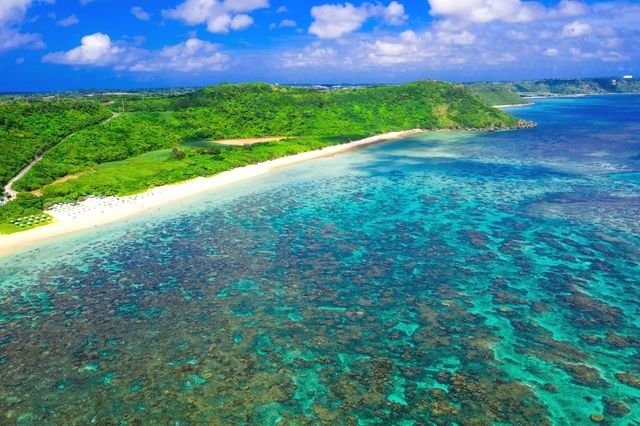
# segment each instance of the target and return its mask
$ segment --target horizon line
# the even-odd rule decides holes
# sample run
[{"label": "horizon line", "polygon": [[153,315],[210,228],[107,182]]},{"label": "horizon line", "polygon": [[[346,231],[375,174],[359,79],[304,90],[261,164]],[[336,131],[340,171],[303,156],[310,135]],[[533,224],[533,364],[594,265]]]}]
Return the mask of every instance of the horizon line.
[{"label": "horizon line", "polygon": [[421,81],[437,81],[455,84],[503,83],[535,81],[555,81],[588,80],[613,79],[617,78],[631,80],[636,80],[635,76],[622,75],[591,76],[593,77],[555,77],[512,79],[488,80],[450,81],[429,78],[392,83],[379,82],[373,83],[351,83],[347,82],[333,83],[287,83],[260,81],[246,81],[234,83],[226,82],[222,82],[203,85],[183,86],[134,87],[106,88],[84,88],[61,90],[46,90],[30,91],[26,90],[18,91],[0,91],[0,96],[14,95],[37,94],[58,94],[87,92],[94,93],[114,93],[122,92],[127,93],[161,91],[185,89],[196,90],[223,85],[236,85],[261,83],[271,85],[288,87],[305,86],[333,87],[338,86],[365,86],[369,87],[380,86],[398,86],[404,84]]}]

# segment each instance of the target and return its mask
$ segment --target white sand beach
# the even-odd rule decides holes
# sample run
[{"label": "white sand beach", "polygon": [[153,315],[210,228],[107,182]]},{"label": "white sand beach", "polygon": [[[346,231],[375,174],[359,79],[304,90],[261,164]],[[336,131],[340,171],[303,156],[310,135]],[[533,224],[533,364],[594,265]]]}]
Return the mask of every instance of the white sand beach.
[{"label": "white sand beach", "polygon": [[211,177],[202,177],[176,184],[157,187],[143,193],[130,196],[118,197],[90,198],[75,204],[56,205],[47,212],[56,219],[54,223],[14,234],[0,235],[0,256],[16,251],[49,239],[93,228],[120,220],[146,211],[158,209],[164,205],[230,184],[261,175],[278,168],[309,160],[332,155],[385,141],[409,137],[425,131],[420,129],[392,132],[352,142],[331,146],[318,150],[306,152],[230,170]]},{"label": "white sand beach", "polygon": [[493,105],[493,108],[497,108],[499,109],[506,108],[519,107],[523,107],[533,105],[532,101],[527,103],[521,104],[513,104],[497,105]]}]

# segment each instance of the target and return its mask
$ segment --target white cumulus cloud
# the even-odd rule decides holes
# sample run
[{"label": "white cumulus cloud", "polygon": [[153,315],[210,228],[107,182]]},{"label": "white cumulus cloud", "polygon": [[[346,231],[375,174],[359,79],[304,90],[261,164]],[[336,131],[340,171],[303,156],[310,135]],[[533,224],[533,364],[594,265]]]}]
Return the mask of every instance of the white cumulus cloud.
[{"label": "white cumulus cloud", "polygon": [[309,32],[321,38],[336,38],[352,32],[358,30],[369,17],[369,14],[366,8],[358,7],[354,7],[352,4],[348,3],[343,5],[329,5],[315,6],[310,10],[314,20],[309,29]]},{"label": "white cumulus cloud", "polygon": [[392,1],[387,7],[379,4],[364,3],[357,7],[350,3],[338,4],[326,4],[318,6],[314,6],[311,10],[311,14],[314,20],[309,29],[309,33],[313,34],[323,39],[335,39],[358,30],[369,18],[380,17],[387,25],[401,25],[405,23],[407,18],[405,11],[404,6],[396,1]]},{"label": "white cumulus cloud", "polygon": [[458,33],[444,32],[439,32],[437,35],[437,39],[439,43],[444,44],[465,45],[469,45],[473,44],[476,40],[476,36],[468,31],[463,31]]},{"label": "white cumulus cloud", "polygon": [[28,9],[32,5],[32,0],[2,0],[0,3],[0,25],[4,25],[11,22],[16,22],[21,23]]},{"label": "white cumulus cloud", "polygon": [[82,37],[80,45],[68,51],[51,53],[43,57],[43,62],[79,66],[110,66],[119,71],[144,72],[157,72],[169,70],[177,72],[220,71],[226,69],[230,59],[228,55],[223,52],[220,45],[195,38],[191,38],[182,43],[166,46],[157,50],[148,50],[122,42],[113,42],[107,34],[96,33]]},{"label": "white cumulus cloud", "polygon": [[208,31],[214,33],[227,33],[232,30],[242,30],[247,28],[253,24],[253,19],[247,13],[260,9],[269,7],[269,0],[186,0],[175,8],[163,10],[162,14],[164,18],[179,20],[189,25],[197,25],[206,23]]},{"label": "white cumulus cloud", "polygon": [[191,38],[184,42],[176,45],[167,46],[156,52],[147,52],[148,59],[137,61],[128,68],[130,71],[139,72],[155,72],[165,70],[181,72],[216,71],[222,71],[226,69],[229,57],[221,51],[220,45],[194,38]]},{"label": "white cumulus cloud", "polygon": [[589,9],[586,4],[581,1],[575,0],[562,0],[556,8],[550,10],[548,13],[550,17],[573,17],[582,15],[588,13]]},{"label": "white cumulus cloud", "polygon": [[569,50],[574,60],[596,60],[604,62],[619,62],[628,59],[625,55],[615,51],[603,51],[605,50],[588,51],[578,48],[572,48]]},{"label": "white cumulus cloud", "polygon": [[543,53],[545,56],[554,57],[558,56],[559,54],[559,50],[556,48],[547,48]]},{"label": "white cumulus cloud", "polygon": [[387,7],[383,7],[377,6],[378,13],[384,18],[385,22],[391,25],[403,25],[406,21],[408,17],[405,13],[404,5],[396,1],[392,1]]},{"label": "white cumulus cloud", "polygon": [[485,23],[494,21],[515,22],[525,22],[533,20],[544,13],[544,6],[536,2],[525,2],[517,0],[429,0],[431,7],[430,13],[435,16],[441,16],[479,23]]},{"label": "white cumulus cloud", "polygon": [[111,63],[123,50],[113,45],[109,36],[102,33],[96,33],[82,37],[80,46],[65,52],[58,52],[45,55],[42,61],[47,62],[74,65],[103,65]]},{"label": "white cumulus cloud", "polygon": [[506,35],[510,38],[514,40],[519,40],[521,41],[526,40],[529,38],[528,34],[522,31],[518,31],[513,29],[506,31]]},{"label": "white cumulus cloud", "polygon": [[[282,65],[286,68],[324,69],[331,68],[349,70],[377,69],[402,65],[407,69],[418,67],[426,69],[434,68],[443,69],[460,66],[468,61],[468,56],[465,52],[473,48],[472,43],[476,37],[469,32],[453,33],[441,32],[435,35],[430,31],[418,32],[411,30],[406,30],[397,35],[386,35],[372,40],[368,35],[360,34],[353,38],[344,40],[331,46],[317,42],[300,50],[285,52],[282,58]],[[333,43],[330,41],[321,43]]]},{"label": "white cumulus cloud", "polygon": [[297,23],[294,21],[289,19],[285,19],[280,22],[279,27],[284,28],[292,28],[297,26]]},{"label": "white cumulus cloud", "polygon": [[34,48],[42,48],[45,46],[41,36],[38,34],[20,33],[20,27],[24,21],[27,11],[32,4],[34,0],[0,0],[0,52],[7,50],[23,47]]},{"label": "white cumulus cloud", "polygon": [[270,25],[270,29],[283,28],[293,28],[297,27],[297,23],[294,21],[290,19],[285,19],[281,21],[279,22],[281,23],[273,23]]},{"label": "white cumulus cloud", "polygon": [[131,13],[138,19],[144,21],[149,21],[151,17],[151,15],[141,7],[137,6],[136,6],[131,9]]},{"label": "white cumulus cloud", "polygon": [[568,38],[581,37],[590,34],[592,30],[591,26],[587,23],[579,21],[574,21],[564,26],[562,32],[562,37]]},{"label": "white cumulus cloud", "polygon": [[68,17],[57,22],[57,25],[64,27],[66,27],[74,25],[79,23],[79,20],[74,13]]},{"label": "white cumulus cloud", "polygon": [[497,21],[512,23],[520,23],[549,18],[577,16],[587,12],[589,8],[581,2],[573,0],[563,0],[554,8],[548,8],[540,2],[534,1],[512,0],[428,0],[431,7],[430,15],[443,17],[461,22],[486,23]]},{"label": "white cumulus cloud", "polygon": [[334,49],[330,47],[323,47],[318,43],[314,43],[299,51],[289,51],[284,53],[282,59],[282,65],[286,68],[303,68],[311,66],[316,66],[320,63],[332,64],[339,59],[343,61],[347,58],[343,56],[338,59],[338,52]]},{"label": "white cumulus cloud", "polygon": [[253,18],[245,14],[239,14],[234,16],[226,14],[220,15],[211,18],[207,23],[207,28],[209,32],[216,33],[227,33],[231,30],[242,30],[249,27],[254,23]]},{"label": "white cumulus cloud", "polygon": [[234,30],[243,30],[251,26],[254,22],[253,18],[246,14],[238,14],[233,17],[230,24],[230,28]]}]

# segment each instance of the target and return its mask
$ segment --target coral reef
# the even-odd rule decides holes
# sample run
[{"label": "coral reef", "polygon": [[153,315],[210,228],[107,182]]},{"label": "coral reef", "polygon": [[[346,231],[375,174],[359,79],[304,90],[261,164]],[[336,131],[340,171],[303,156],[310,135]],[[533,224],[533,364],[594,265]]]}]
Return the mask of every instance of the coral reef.
[{"label": "coral reef", "polygon": [[[434,133],[296,166],[124,223],[60,241],[0,261],[0,424],[40,425],[77,424],[276,424],[565,425],[598,423],[625,426],[640,413],[639,353],[640,265],[637,184],[611,178],[599,167],[618,167],[637,138],[637,104],[625,126],[584,116],[586,108],[570,108],[560,100],[538,106],[544,127],[518,132],[520,140],[506,133]],[[617,152],[605,161],[592,152]],[[572,161],[549,162],[550,153]],[[570,114],[572,121],[550,119]]]}]

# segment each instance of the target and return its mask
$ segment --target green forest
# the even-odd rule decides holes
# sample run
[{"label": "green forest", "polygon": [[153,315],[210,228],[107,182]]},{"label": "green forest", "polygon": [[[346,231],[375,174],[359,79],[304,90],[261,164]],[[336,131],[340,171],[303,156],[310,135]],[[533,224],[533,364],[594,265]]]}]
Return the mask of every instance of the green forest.
[{"label": "green forest", "polygon": [[[387,132],[412,129],[506,129],[523,125],[516,118],[490,107],[460,85],[431,81],[422,81],[398,86],[385,86],[329,92],[256,83],[236,85],[221,85],[174,96],[160,95],[128,98],[118,102],[70,101],[7,102],[0,105],[2,119],[0,133],[10,135],[0,146],[0,156],[3,160],[4,183],[39,153],[48,150],[42,158],[13,188],[26,194],[37,189],[38,201],[25,196],[0,208],[0,232],[14,229],[9,224],[14,217],[57,202],[71,202],[88,195],[122,195],[140,192],[155,186],[177,182],[199,176],[209,176],[232,168]],[[230,146],[215,144],[212,140],[253,137],[289,137],[289,139],[246,146]]]},{"label": "green forest", "polygon": [[59,142],[63,138],[81,129],[103,120],[112,115],[110,110],[96,102],[84,101],[73,101],[51,102],[42,100],[30,101],[19,100],[14,102],[0,102],[0,183],[5,184],[38,154],[42,153]]},{"label": "green forest", "polygon": [[497,82],[481,82],[465,84],[466,89],[490,105],[509,105],[526,104],[529,102],[524,97],[537,97],[600,94],[640,93],[640,80],[633,78],[609,77],[607,78],[563,79],[550,79]]},{"label": "green forest", "polygon": [[573,95],[578,94],[595,94],[618,93],[640,93],[640,81],[637,79],[628,79],[613,77],[609,78],[573,79],[552,79],[536,80],[514,81],[507,84],[520,95],[525,96]]},{"label": "green forest", "polygon": [[529,103],[527,100],[517,93],[515,89],[507,84],[503,83],[475,83],[471,84],[465,85],[466,89],[473,94],[481,99],[488,104],[493,106],[502,105],[525,105]]}]

